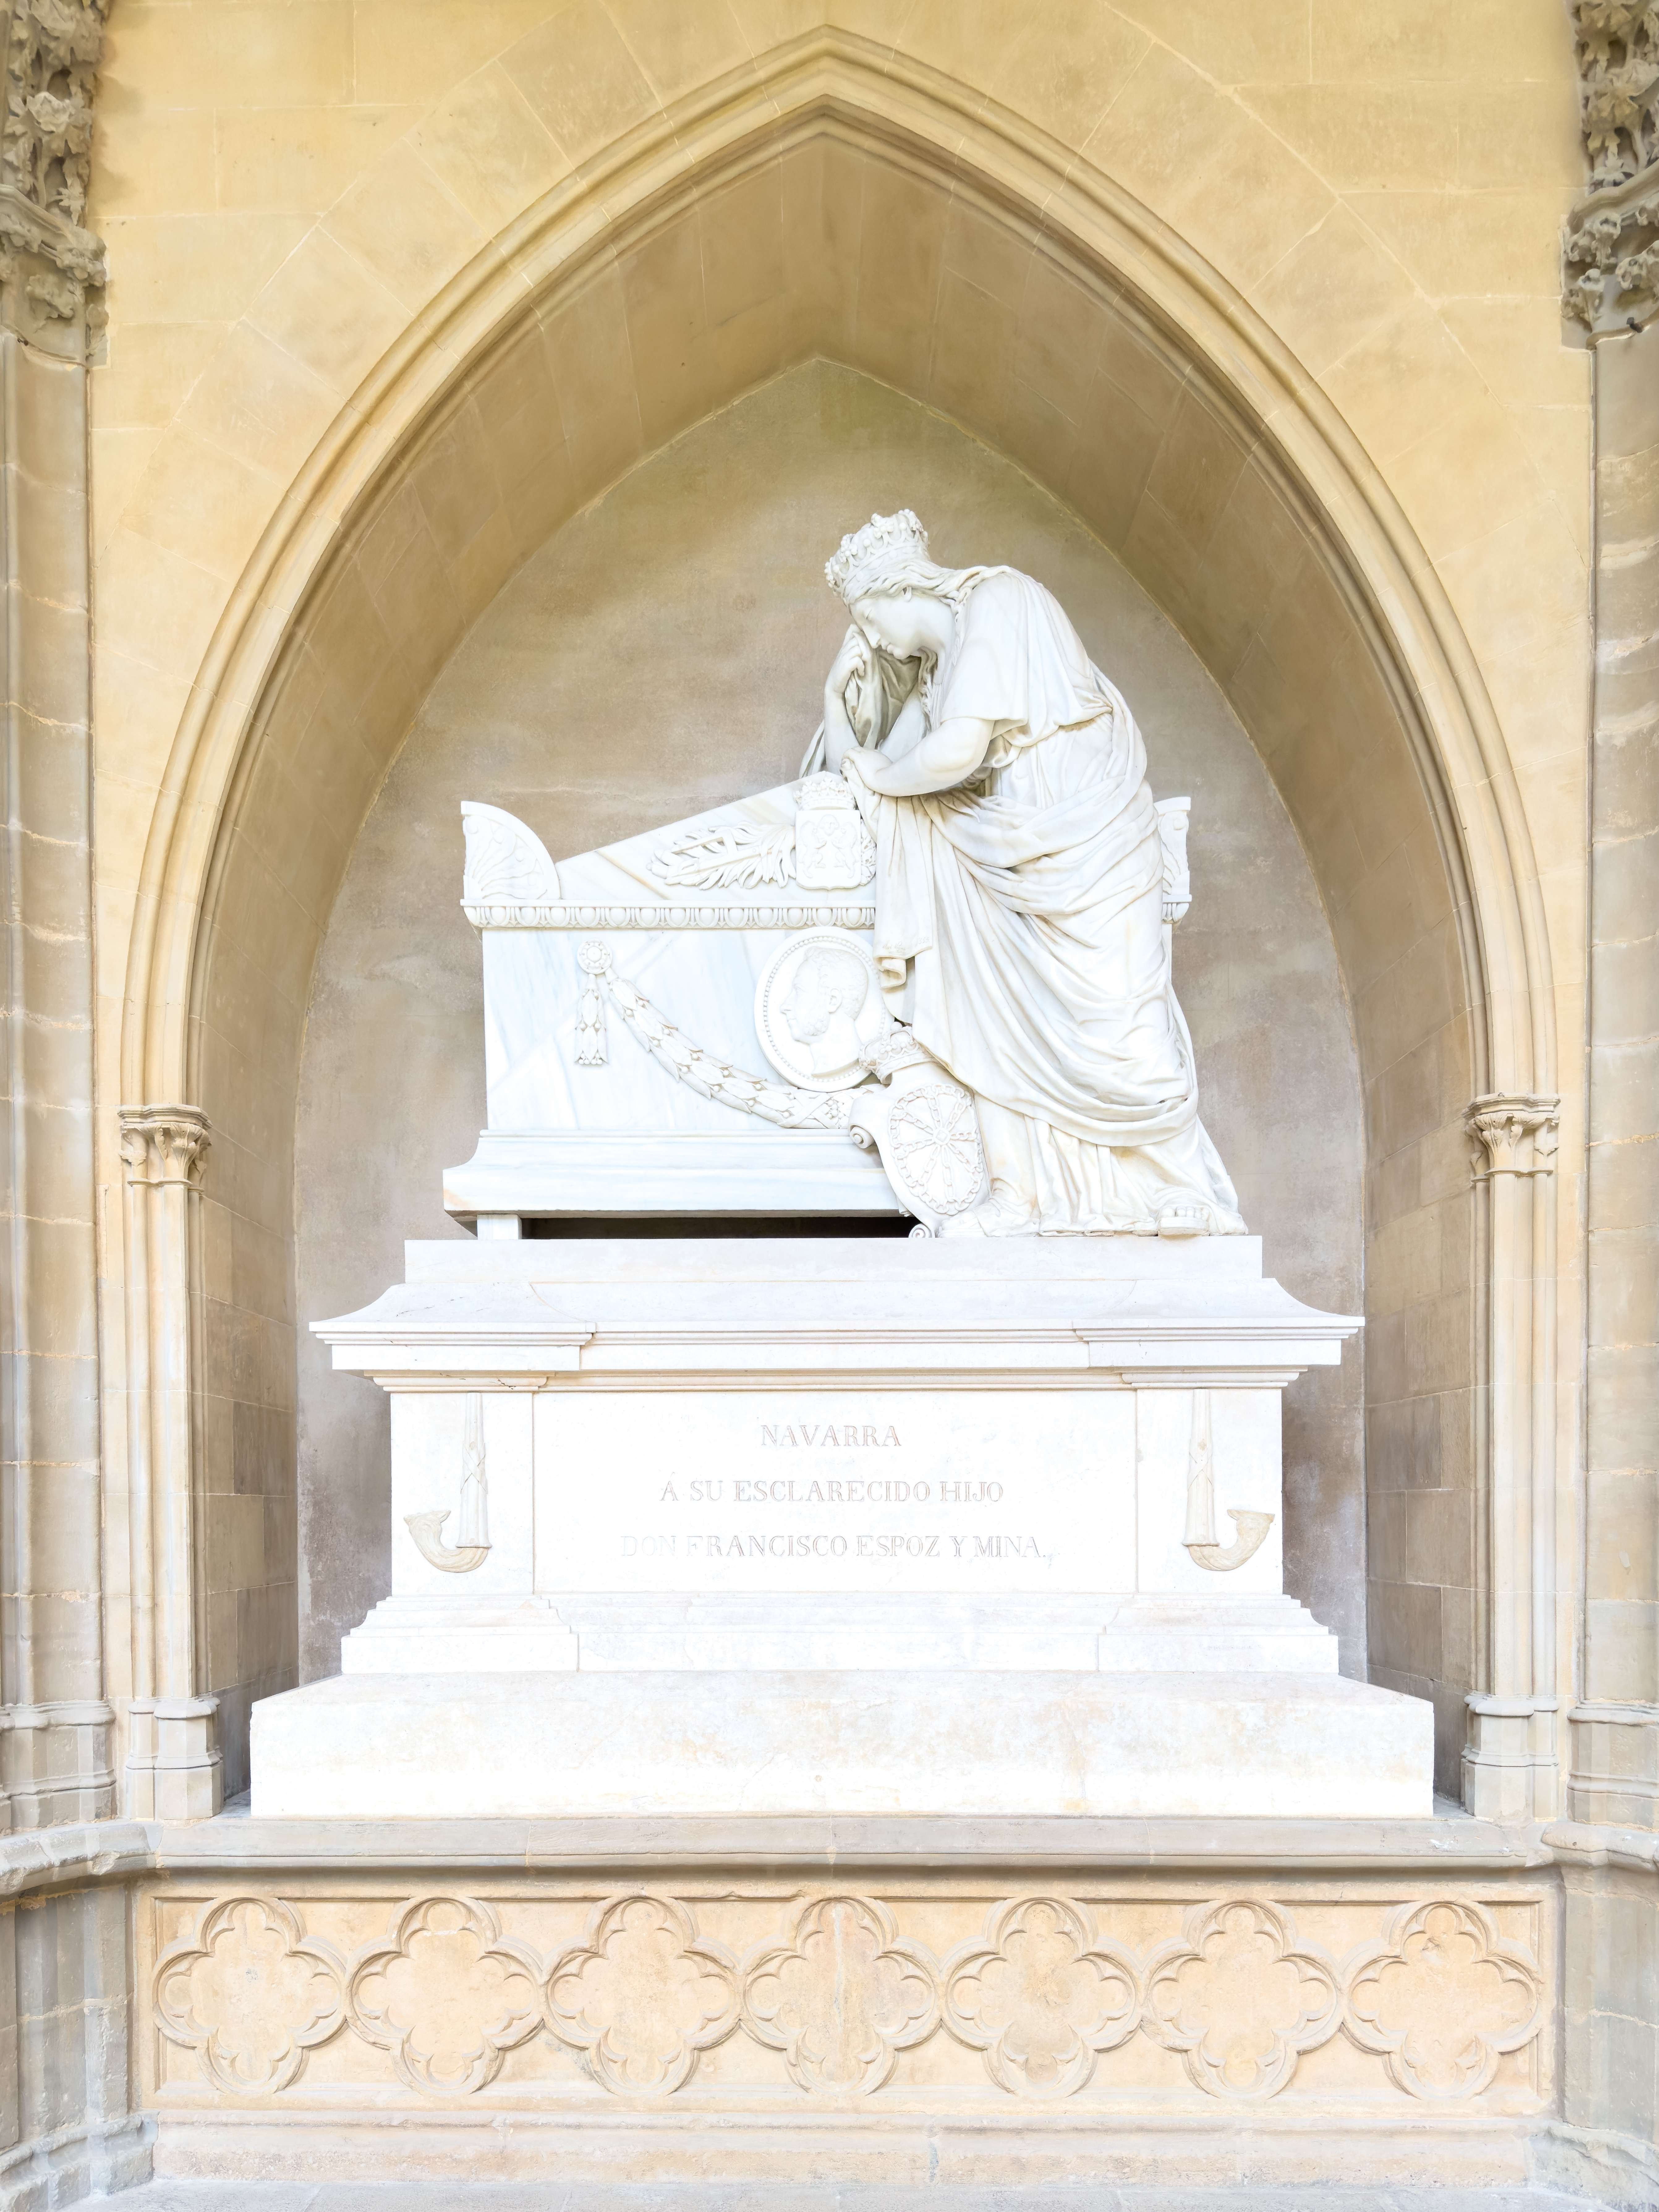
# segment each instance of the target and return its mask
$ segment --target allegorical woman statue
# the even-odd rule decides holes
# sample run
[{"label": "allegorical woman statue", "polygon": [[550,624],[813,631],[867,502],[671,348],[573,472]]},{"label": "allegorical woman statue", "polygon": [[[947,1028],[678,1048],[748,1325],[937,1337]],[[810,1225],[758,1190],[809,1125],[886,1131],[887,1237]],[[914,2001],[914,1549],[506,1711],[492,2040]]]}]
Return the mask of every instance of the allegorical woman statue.
[{"label": "allegorical woman statue", "polygon": [[945,569],[928,560],[927,532],[907,509],[846,537],[825,572],[854,618],[825,684],[823,730],[805,766],[839,769],[852,786],[877,843],[875,959],[890,1011],[975,1098],[991,1181],[988,1199],[948,1225],[944,1234],[1155,1232],[1164,1227],[1241,1231],[1233,1187],[1199,1118],[1192,1042],[1173,989],[1163,916],[1164,854],[1142,738],[1122,697],[1091,661],[1060,606],[1040,583],[1006,566]]}]

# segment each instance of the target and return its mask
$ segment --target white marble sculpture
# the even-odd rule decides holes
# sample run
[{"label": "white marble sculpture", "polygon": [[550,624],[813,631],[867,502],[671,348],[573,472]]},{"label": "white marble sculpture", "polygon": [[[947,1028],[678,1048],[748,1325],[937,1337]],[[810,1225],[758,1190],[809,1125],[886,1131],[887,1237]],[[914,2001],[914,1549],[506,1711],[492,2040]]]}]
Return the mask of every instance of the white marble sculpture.
[{"label": "white marble sculpture", "polygon": [[823,726],[805,766],[838,769],[852,785],[876,842],[874,957],[889,1012],[975,1097],[991,1184],[984,1201],[945,1224],[942,1235],[1243,1230],[1232,1187],[1199,1117],[1192,1041],[1174,992],[1164,916],[1165,851],[1139,730],[1120,693],[1091,662],[1058,603],[1039,582],[1004,566],[945,569],[928,560],[927,532],[907,509],[846,537],[825,573],[854,617],[825,684]]},{"label": "white marble sculpture", "polygon": [[[848,538],[829,571],[855,616],[830,678],[824,725],[798,781],[557,863],[526,824],[469,803],[463,905],[482,936],[489,1123],[473,1161],[446,1176],[445,1204],[479,1235],[408,1245],[404,1280],[362,1312],[313,1323],[340,1370],[370,1376],[392,1395],[392,1592],[343,1645],[343,1677],[261,1702],[252,1722],[255,1812],[322,1817],[493,1814],[888,1812],[1419,1816],[1428,1811],[1432,1712],[1336,1673],[1336,1641],[1285,1590],[1279,1398],[1304,1369],[1335,1364],[1357,1322],[1310,1310],[1268,1279],[1198,1116],[1191,1043],[1171,987],[1170,932],[1188,905],[1187,799],[1152,800],[1135,724],[1046,591],[1012,569],[938,569],[909,515]],[[652,1216],[679,1236],[631,1236],[628,1217]],[[845,1235],[882,1214],[908,1237]],[[523,1233],[536,1216],[564,1216],[558,1237]]]},{"label": "white marble sculpture", "polygon": [[1199,1118],[1192,1043],[1172,987],[1171,930],[1188,905],[1186,798],[1153,801],[1133,718],[1042,586],[1008,568],[940,568],[926,559],[926,535],[908,511],[848,537],[825,571],[855,616],[826,685],[825,715],[797,781],[556,864],[526,826],[489,805],[467,804],[465,908],[483,938],[489,1124],[474,1159],[446,1177],[446,1206],[484,1234],[515,1235],[524,1215],[909,1215],[918,1236],[1232,1234],[1243,1230],[1231,1184]]}]

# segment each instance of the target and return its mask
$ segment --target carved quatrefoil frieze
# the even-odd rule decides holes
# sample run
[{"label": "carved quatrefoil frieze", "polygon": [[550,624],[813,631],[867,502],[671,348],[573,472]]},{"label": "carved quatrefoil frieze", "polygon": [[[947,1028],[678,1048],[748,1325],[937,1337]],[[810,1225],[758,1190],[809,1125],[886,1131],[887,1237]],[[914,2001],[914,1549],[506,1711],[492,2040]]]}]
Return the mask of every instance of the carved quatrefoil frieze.
[{"label": "carved quatrefoil frieze", "polygon": [[1221,2097],[1252,2100],[1270,2098],[1290,2081],[1300,2054],[1328,2041],[1342,2024],[1342,1998],[1334,1962],[1312,1947],[1297,1945],[1290,1914],[1262,1900],[1236,1899],[1195,1909],[1188,1915],[1185,1941],[1165,1948],[1147,1963],[1143,2025],[1152,2038],[1181,2054],[1195,2085]]},{"label": "carved quatrefoil frieze", "polygon": [[494,1908],[481,1900],[460,1896],[438,1896],[416,1901],[398,1913],[387,1940],[359,1954],[346,1993],[352,2027],[367,2040],[391,2052],[396,2070],[408,2086],[429,2096],[474,2093],[495,2078],[506,2051],[535,2033],[540,2026],[539,1960],[532,1951],[502,1934]]},{"label": "carved quatrefoil frieze", "polygon": [[1142,1956],[1103,1936],[1087,1904],[1060,1896],[1022,1896],[992,1907],[982,1935],[939,1962],[900,1929],[903,1905],[838,1892],[792,1903],[777,1939],[748,1949],[741,1969],[725,1946],[700,1935],[686,1902],[641,1889],[595,1904],[583,1942],[548,1955],[502,1929],[500,1906],[464,1895],[433,1894],[398,1908],[387,1935],[345,1958],[280,1899],[236,1893],[199,1905],[193,1933],[161,1951],[152,1977],[154,2017],[162,2037],[196,2053],[206,2081],[237,2100],[276,2095],[300,2081],[308,2051],[344,2031],[389,2053],[400,2080],[426,2098],[469,2098],[496,2079],[507,2052],[547,2027],[606,2092],[632,2099],[670,2096],[692,2079],[701,2053],[742,2030],[757,2043],[779,2051],[797,2088],[819,2100],[867,2099],[892,2081],[899,2055],[945,2029],[981,2056],[990,2081],[1019,2100],[1061,2100],[1087,2086],[1101,2057],[1139,2032],[1180,2057],[1194,2087],[1218,2100],[1266,2100],[1291,2083],[1300,2056],[1338,2035],[1381,2060],[1396,2089],[1418,2099],[1468,2100],[1492,2085],[1501,2058],[1529,2045],[1546,2023],[1547,1983],[1531,1951],[1504,1936],[1487,1906],[1463,1898],[1403,1903],[1341,1961],[1299,1936],[1285,1907],[1251,1896],[1210,1901],[1187,1911],[1183,1937]]},{"label": "carved quatrefoil frieze", "polygon": [[1097,1940],[1081,1906],[1054,1898],[1026,1898],[993,1910],[982,1943],[955,1955],[947,1970],[945,2019],[953,2035],[983,2052],[990,2076],[1012,2095],[1044,2099],[1064,2098],[1088,2082],[1099,2054],[1128,2039],[1139,2022],[1139,1980],[1127,1954]]},{"label": "carved quatrefoil frieze", "polygon": [[889,2080],[900,2051],[925,2040],[939,2025],[939,1997],[934,1967],[927,1952],[899,1938],[890,1911],[877,1901],[846,1896],[821,1898],[801,1911],[790,1944],[765,1951],[750,1964],[744,1979],[743,2024],[756,2040],[782,2051],[791,2077],[805,2091],[845,2096],[870,2094]]},{"label": "carved quatrefoil frieze", "polygon": [[1449,1900],[1404,1906],[1393,1916],[1383,1942],[1361,1954],[1349,1966],[1346,2026],[1360,2047],[1382,2055],[1395,2085],[1417,2097],[1433,2100],[1473,2097],[1491,2084],[1501,2056],[1522,2048],[1539,2032],[1544,1994],[1541,1977],[1527,1954],[1500,1937],[1490,1914],[1476,1903]]},{"label": "carved quatrefoil frieze", "polygon": [[306,1939],[297,1913],[280,1899],[235,1895],[209,1905],[192,1939],[167,1949],[157,1962],[154,1982],[155,2021],[167,2039],[196,2051],[209,2080],[232,2094],[270,2094],[289,2087],[300,2075],[308,2050],[332,2037],[344,2022],[343,1962],[329,1944]]},{"label": "carved quatrefoil frieze", "polygon": [[639,1892],[617,1897],[594,1910],[585,1945],[558,1958],[546,1978],[544,2015],[556,2037],[580,2052],[595,2079],[619,2095],[664,2095],[677,2090],[691,2076],[699,2052],[724,2040],[738,2025],[740,2003],[733,1961],[723,1947],[698,1942],[690,1914],[680,1902],[653,1893]]}]

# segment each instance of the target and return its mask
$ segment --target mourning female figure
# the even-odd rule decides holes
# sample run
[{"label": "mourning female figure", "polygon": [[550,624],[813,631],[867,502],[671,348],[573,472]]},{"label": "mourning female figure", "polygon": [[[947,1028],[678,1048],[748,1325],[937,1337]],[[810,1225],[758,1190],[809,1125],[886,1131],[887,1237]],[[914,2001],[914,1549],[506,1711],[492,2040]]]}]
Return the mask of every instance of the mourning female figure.
[{"label": "mourning female figure", "polygon": [[1164,852],[1141,737],[1122,697],[1090,659],[1056,599],[1033,579],[1005,566],[945,569],[928,560],[927,534],[908,509],[848,536],[825,572],[854,618],[826,683],[821,757],[850,783],[877,843],[875,959],[889,1010],[975,1098],[991,1182],[986,1200],[947,1224],[943,1234],[1239,1232],[1243,1227],[1227,1174],[1199,1118],[1192,1042],[1173,988],[1163,911]]}]

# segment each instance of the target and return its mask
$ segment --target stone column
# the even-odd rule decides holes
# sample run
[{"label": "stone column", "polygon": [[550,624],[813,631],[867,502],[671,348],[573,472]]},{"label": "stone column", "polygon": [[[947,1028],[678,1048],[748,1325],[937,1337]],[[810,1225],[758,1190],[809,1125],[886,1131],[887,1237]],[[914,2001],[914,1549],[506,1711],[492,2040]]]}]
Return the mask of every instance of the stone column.
[{"label": "stone column", "polygon": [[1492,1096],[1475,1100],[1468,1113],[1481,1194],[1486,1351],[1478,1458],[1486,1471],[1480,1514],[1486,1611],[1480,1692],[1469,1696],[1470,1728],[1463,1760],[1465,1804],[1478,1817],[1522,1822],[1552,1817],[1560,1808],[1557,1744],[1556,1554],[1554,1421],[1555,1327],[1555,1169],[1559,1101],[1552,1096]]},{"label": "stone column", "polygon": [[1580,1702],[1574,1711],[1571,1810],[1577,1818],[1659,1827],[1659,329],[1595,338],[1595,709],[1592,742],[1589,924],[1590,1003],[1587,1297],[1585,1613]]},{"label": "stone column", "polygon": [[1659,1828],[1659,118],[1649,96],[1659,64],[1659,23],[1648,10],[1577,9],[1590,187],[1567,224],[1565,302],[1570,325],[1594,354],[1595,698],[1590,763],[1589,977],[1583,1637],[1572,1724],[1569,1810],[1577,1819]]},{"label": "stone column", "polygon": [[130,1559],[133,1650],[125,1799],[131,1817],[183,1820],[210,1817],[222,1802],[222,1768],[216,1738],[217,1698],[199,1694],[198,1656],[202,1647],[198,1490],[203,1463],[195,1287],[199,1282],[199,1175],[210,1140],[205,1117],[195,1107],[163,1105],[120,1109],[126,1192],[126,1328]]},{"label": "stone column", "polygon": [[7,12],[6,105],[0,144],[0,565],[5,599],[3,909],[4,1146],[0,1179],[6,1241],[0,1285],[0,1826],[27,1827],[100,1817],[114,1810],[102,1668],[94,1187],[86,359],[100,328],[102,246],[82,228],[92,85],[103,28],[100,9],[15,0]]}]

